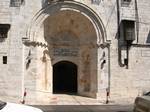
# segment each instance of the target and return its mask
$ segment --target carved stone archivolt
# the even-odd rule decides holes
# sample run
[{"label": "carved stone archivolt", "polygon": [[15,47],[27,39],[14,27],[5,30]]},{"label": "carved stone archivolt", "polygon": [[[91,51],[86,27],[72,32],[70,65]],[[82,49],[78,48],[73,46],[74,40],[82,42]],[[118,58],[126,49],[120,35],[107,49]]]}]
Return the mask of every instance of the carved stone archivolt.
[{"label": "carved stone archivolt", "polygon": [[40,10],[37,13],[33,18],[30,25],[27,30],[27,34],[26,37],[27,37],[31,40],[33,41],[36,40],[35,34],[36,36],[36,34],[39,30],[41,25],[42,25],[46,18],[59,12],[62,11],[68,10],[77,12],[84,16],[88,19],[90,20],[93,25],[96,32],[97,38],[97,44],[99,45],[106,42],[107,39],[106,32],[104,25],[101,19],[97,13],[90,8],[84,4],[79,2],[74,1],[70,1],[66,0],[68,1],[53,1],[52,3],[45,6]]}]

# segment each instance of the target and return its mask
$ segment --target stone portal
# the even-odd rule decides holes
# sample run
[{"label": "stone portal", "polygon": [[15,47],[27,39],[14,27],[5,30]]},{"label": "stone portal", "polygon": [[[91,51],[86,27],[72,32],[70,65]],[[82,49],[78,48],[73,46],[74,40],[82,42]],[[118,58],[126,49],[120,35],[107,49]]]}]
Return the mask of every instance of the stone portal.
[{"label": "stone portal", "polygon": [[[27,37],[30,37],[30,42],[36,42],[39,44],[31,50],[35,52],[36,60],[29,65],[38,65],[31,69],[29,66],[28,73],[33,71],[31,70],[36,70],[37,77],[36,78],[36,84],[35,82],[36,89],[46,91],[46,93],[63,93],[67,92],[70,93],[74,92],[79,95],[91,97],[96,97],[98,90],[99,75],[98,62],[99,57],[98,53],[99,45],[103,45],[101,44],[104,43],[105,33],[104,27],[101,20],[96,13],[84,4],[79,4],[73,1],[62,1],[64,2],[59,2],[55,4],[50,4],[41,10],[33,22],[30,29]],[[44,93],[39,93],[36,94],[42,98],[47,97]],[[28,85],[29,83],[25,83]]]},{"label": "stone portal", "polygon": [[[51,85],[52,93],[62,93],[67,92],[71,93],[74,92],[80,95],[89,96],[95,96],[96,92],[97,70],[97,38],[96,33],[92,24],[90,20],[85,17],[85,16],[78,12],[72,11],[61,11],[49,16],[44,22],[44,38],[46,42],[48,45],[48,56],[50,59],[52,66],[52,71],[48,75],[53,78],[52,79]],[[78,66],[78,71],[77,69]],[[78,78],[77,76],[78,73]]]}]

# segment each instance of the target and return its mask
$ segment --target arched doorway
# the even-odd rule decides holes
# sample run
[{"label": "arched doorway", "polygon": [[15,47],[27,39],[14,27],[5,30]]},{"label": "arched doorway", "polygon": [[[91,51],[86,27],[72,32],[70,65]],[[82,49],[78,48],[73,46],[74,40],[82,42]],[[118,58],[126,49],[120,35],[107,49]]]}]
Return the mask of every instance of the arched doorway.
[{"label": "arched doorway", "polygon": [[[98,85],[98,80],[99,75],[98,66],[98,61],[99,57],[98,52],[99,46],[105,45],[106,39],[107,41],[105,28],[101,19],[97,13],[89,7],[79,2],[73,1],[63,0],[65,1],[59,1],[53,2],[49,4],[44,7],[36,14],[31,22],[31,26],[28,29],[26,34],[30,41],[28,42],[35,42],[40,43],[38,49],[38,54],[43,53],[43,49],[49,50],[47,54],[49,58],[46,63],[42,62],[42,63],[45,68],[43,73],[42,69],[39,74],[47,73],[47,78],[45,78],[45,84],[54,86],[50,86],[50,93],[61,93],[66,92],[60,89],[55,86],[61,84],[54,82],[60,79],[56,74],[60,74],[61,72],[57,73],[59,64],[64,66],[69,63],[62,63],[59,61],[66,60],[70,60],[71,62],[75,62],[78,68],[78,79],[76,83],[78,82],[78,89],[76,84],[77,89],[71,90],[65,91],[71,93],[73,91],[78,92],[79,95],[94,97],[97,95]],[[41,59],[40,55],[36,55]],[[64,76],[64,72],[62,76]],[[57,63],[54,65],[52,64]]]},{"label": "arched doorway", "polygon": [[77,67],[74,63],[67,61],[62,61],[60,62],[59,62],[54,65],[53,66],[53,93],[77,93]]}]

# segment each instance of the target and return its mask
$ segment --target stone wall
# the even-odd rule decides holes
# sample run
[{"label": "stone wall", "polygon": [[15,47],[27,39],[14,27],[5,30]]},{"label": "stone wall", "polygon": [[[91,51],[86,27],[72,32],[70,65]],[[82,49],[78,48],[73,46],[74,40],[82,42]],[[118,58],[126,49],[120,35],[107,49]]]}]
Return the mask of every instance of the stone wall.
[{"label": "stone wall", "polygon": [[[84,4],[85,4],[97,13],[101,19],[105,27],[107,36],[106,40],[111,40],[110,48],[110,52],[108,49],[101,49],[98,55],[94,48],[91,52],[91,58],[95,60],[90,62],[92,67],[90,72],[94,73],[99,76],[94,77],[93,76],[91,80],[98,80],[95,85],[93,81],[91,87],[94,89],[90,92],[97,90],[98,91],[97,96],[100,100],[105,100],[106,92],[106,87],[110,86],[110,100],[116,103],[122,101],[129,102],[133,102],[133,99],[138,95],[142,94],[142,92],[149,90],[150,80],[149,67],[150,65],[149,60],[150,52],[149,48],[150,36],[150,17],[149,13],[150,7],[150,2],[147,0],[142,0],[138,1],[132,0],[131,4],[125,5],[120,4],[120,21],[124,19],[136,21],[135,26],[136,30],[135,33],[136,38],[131,46],[129,50],[129,57],[128,68],[119,66],[118,57],[118,42],[117,31],[118,27],[117,4],[116,0],[100,0],[100,2],[96,2],[94,3],[89,0],[75,0]],[[25,0],[24,4],[19,7],[10,7],[10,0],[0,0],[0,24],[11,24],[11,27],[8,33],[8,37],[0,42],[0,81],[0,90],[1,99],[5,99],[10,101],[20,102],[25,87],[28,91],[28,103],[30,103],[32,98],[36,101],[38,95],[40,98],[47,97],[52,91],[48,84],[44,85],[45,86],[50,89],[44,89],[43,87],[44,81],[42,73],[45,69],[45,64],[41,60],[43,57],[43,50],[49,50],[43,47],[34,44],[30,46],[27,46],[22,43],[22,38],[27,36],[28,31],[29,27],[33,22],[32,20],[42,7],[45,7],[47,3],[43,0]],[[101,77],[101,69],[99,72],[99,69],[101,62],[99,59],[103,50],[106,52],[106,77]],[[36,36],[38,41],[47,45],[44,39],[43,25],[41,25],[39,29],[41,30],[39,36],[37,32]],[[8,62],[6,65],[2,63],[2,59],[3,55],[8,57]],[[122,52],[122,58],[126,57],[126,48]],[[80,65],[84,59],[80,58],[79,66],[80,68],[85,67]],[[48,83],[52,83],[51,81],[51,77],[47,75]],[[52,65],[51,58],[47,58],[49,62],[49,66]],[[78,33],[87,33],[82,29]],[[52,66],[46,70],[49,72],[52,70]],[[87,41],[87,38],[83,38],[82,42]],[[84,52],[84,45],[80,53]],[[105,80],[103,85],[101,82],[102,79]],[[97,66],[93,63],[97,61],[98,62]],[[42,91],[47,92],[44,94],[38,91]],[[75,62],[79,59],[74,59]],[[110,80],[110,85],[107,84]],[[80,90],[84,89],[81,86]],[[31,57],[31,60],[27,59]],[[110,66],[108,63],[110,60]],[[110,57],[107,56],[110,54]],[[110,69],[107,68],[110,67]]]}]

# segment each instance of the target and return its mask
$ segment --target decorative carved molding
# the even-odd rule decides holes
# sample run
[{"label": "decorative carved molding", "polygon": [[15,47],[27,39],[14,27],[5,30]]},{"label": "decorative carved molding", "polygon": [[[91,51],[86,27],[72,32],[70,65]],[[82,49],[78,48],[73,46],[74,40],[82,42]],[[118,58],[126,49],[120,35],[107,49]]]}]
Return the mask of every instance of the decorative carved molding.
[{"label": "decorative carved molding", "polygon": [[27,35],[26,35],[31,41],[35,41],[36,40],[35,36],[38,31],[40,27],[43,23],[44,20],[51,15],[52,15],[58,12],[59,11],[69,10],[78,12],[79,10],[79,13],[82,12],[81,14],[83,15],[87,15],[84,17],[88,17],[88,19],[92,22],[96,32],[97,38],[97,44],[99,45],[107,41],[107,35],[105,27],[101,19],[97,13],[92,9],[86,5],[82,3],[74,1],[66,0],[64,1],[60,1],[52,2],[52,3],[47,5],[40,10],[36,14],[32,20],[29,27],[28,27],[27,31]]}]

